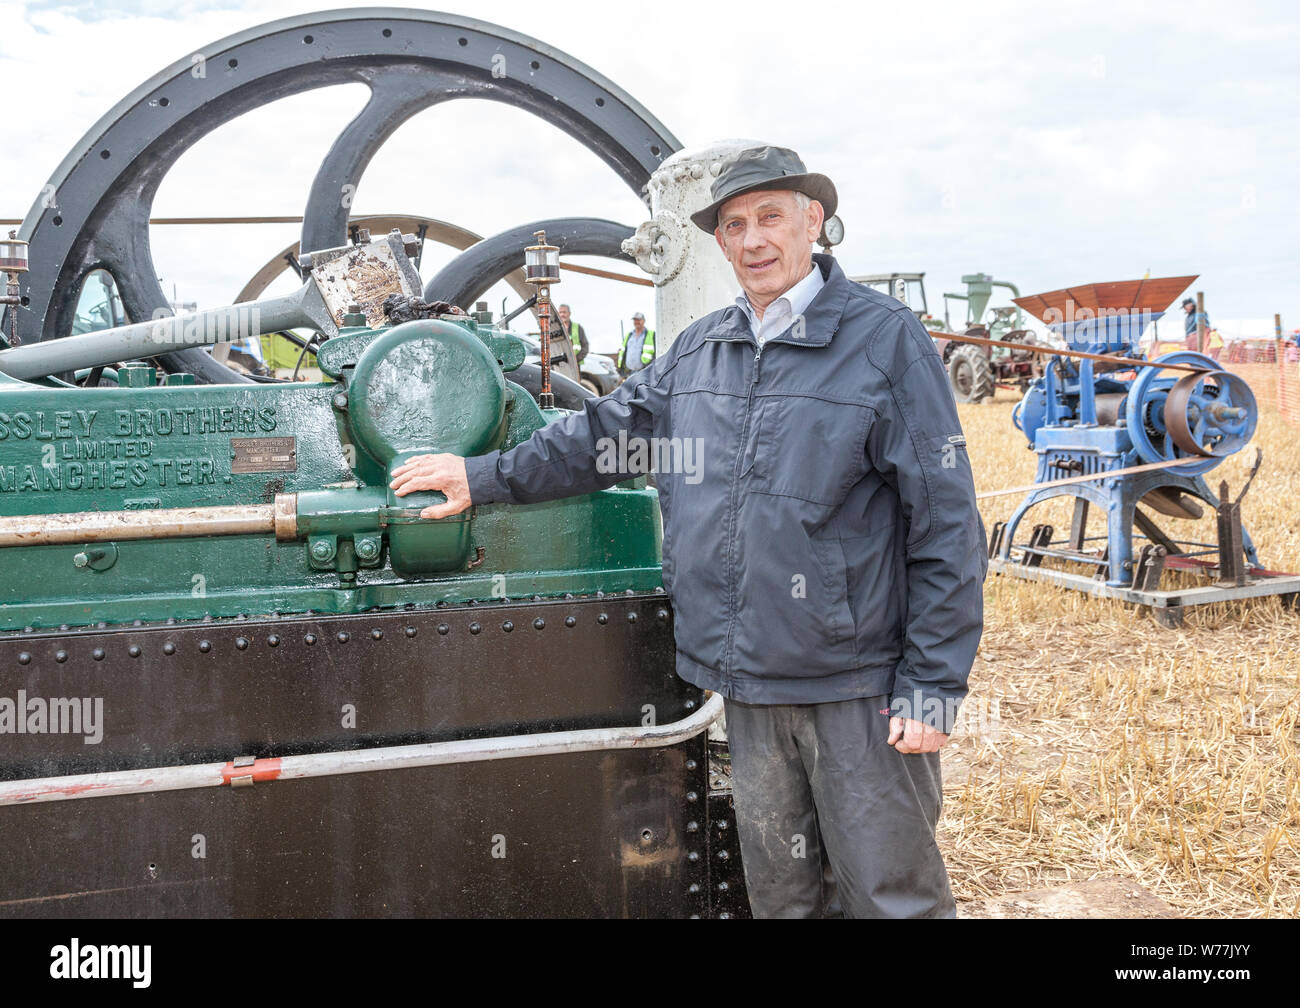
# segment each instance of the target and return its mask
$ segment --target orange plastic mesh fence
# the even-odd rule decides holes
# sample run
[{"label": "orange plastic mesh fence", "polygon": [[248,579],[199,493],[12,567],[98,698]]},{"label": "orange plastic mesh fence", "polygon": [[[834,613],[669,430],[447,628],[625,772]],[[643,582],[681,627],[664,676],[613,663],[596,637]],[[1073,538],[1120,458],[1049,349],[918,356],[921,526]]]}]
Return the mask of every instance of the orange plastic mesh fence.
[{"label": "orange plastic mesh fence", "polygon": [[1220,359],[1221,366],[1246,380],[1261,408],[1266,409],[1278,409],[1279,374],[1278,363],[1278,346],[1275,340],[1254,339],[1233,341],[1225,348]]},{"label": "orange plastic mesh fence", "polygon": [[1277,379],[1277,406],[1284,420],[1292,426],[1300,428],[1300,347],[1292,343],[1284,346],[1278,366]]}]

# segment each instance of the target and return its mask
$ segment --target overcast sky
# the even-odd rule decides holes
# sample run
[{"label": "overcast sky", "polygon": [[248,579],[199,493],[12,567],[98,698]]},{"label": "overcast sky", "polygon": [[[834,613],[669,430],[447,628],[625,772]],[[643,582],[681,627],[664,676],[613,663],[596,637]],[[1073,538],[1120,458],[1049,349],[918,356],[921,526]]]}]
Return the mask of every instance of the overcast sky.
[{"label": "overcast sky", "polygon": [[[1300,326],[1300,21],[1295,3],[850,3],[716,5],[692,2],[550,4],[480,0],[439,6],[536,37],[597,69],[638,100],[687,146],[739,135],[793,147],[837,184],[847,237],[836,253],[849,272],[925,271],[932,311],[963,273],[985,271],[1029,293],[1093,281],[1198,273],[1211,318],[1282,316],[1288,330]],[[0,2],[0,71],[12,124],[0,149],[0,217],[24,217],[55,168],[100,116],[150,75],[232,33],[314,8],[289,1]],[[647,216],[638,198],[584,147],[536,117],[488,102],[458,100],[420,114],[393,136],[360,182],[353,211],[423,213],[487,234],[542,216],[604,216],[634,226]],[[368,95],[360,84],[283,99],[212,133],[182,158],[161,187],[154,216],[300,214],[320,157]],[[167,291],[207,306],[228,302],[257,268],[298,236],[294,225],[153,229],[154,260]],[[654,313],[649,289],[568,276],[559,290],[600,349],[611,349],[634,309]],[[452,254],[431,249],[424,264],[426,278]]]}]

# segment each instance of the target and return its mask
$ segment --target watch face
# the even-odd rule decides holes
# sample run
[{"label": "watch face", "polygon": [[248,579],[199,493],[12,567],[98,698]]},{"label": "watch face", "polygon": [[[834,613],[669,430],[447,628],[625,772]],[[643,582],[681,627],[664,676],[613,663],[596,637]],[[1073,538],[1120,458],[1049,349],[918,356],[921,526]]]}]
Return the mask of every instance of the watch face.
[{"label": "watch face", "polygon": [[842,242],[844,235],[844,230],[843,223],[837,215],[834,215],[824,221],[822,232],[825,239],[825,244],[832,245],[836,245]]}]

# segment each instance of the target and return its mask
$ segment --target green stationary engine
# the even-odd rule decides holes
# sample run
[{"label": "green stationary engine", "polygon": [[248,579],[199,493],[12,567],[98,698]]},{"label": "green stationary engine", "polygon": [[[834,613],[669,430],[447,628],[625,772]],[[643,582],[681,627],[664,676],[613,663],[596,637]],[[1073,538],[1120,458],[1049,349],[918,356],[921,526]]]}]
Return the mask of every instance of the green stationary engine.
[{"label": "green stationary engine", "polygon": [[[370,239],[341,201],[385,138],[420,110],[450,98],[487,97],[542,114],[598,155],[637,193],[679,143],[627,93],[562,52],[513,31],[455,15],[385,8],[299,15],[204,46],[205,75],[188,58],[159,73],[100,120],[56,171],[20,231],[0,246],[0,272],[8,273],[0,331],[0,916],[728,916],[748,913],[724,767],[709,733],[722,703],[676,676],[672,604],[661,584],[658,496],[640,475],[598,492],[527,506],[484,505],[443,521],[418,517],[440,494],[392,495],[391,470],[416,453],[475,455],[516,445],[571,411],[552,407],[547,368],[525,360],[525,346],[483,311],[460,311],[524,262],[524,238],[544,228],[556,253],[617,256],[632,228],[586,217],[538,221],[475,243],[427,283],[416,270],[425,231]],[[175,317],[157,282],[149,241],[151,199],[173,162],[201,138],[244,111],[287,94],[363,80],[375,95],[330,147],[306,202],[294,293]],[[322,382],[283,381],[235,370],[216,348],[277,332],[314,357]],[[76,323],[82,291],[110,275],[128,324],[93,332]],[[557,403],[579,409],[585,390],[556,380]]]},{"label": "green stationary engine", "polygon": [[225,386],[187,384],[177,373],[158,386],[153,367],[137,364],[117,368],[119,388],[69,389],[0,378],[0,536],[6,575],[0,583],[0,629],[292,612],[356,612],[370,608],[521,596],[654,589],[659,583],[658,503],[642,477],[580,500],[511,508],[491,506],[439,521],[420,521],[421,494],[397,500],[388,489],[389,471],[412,454],[439,451],[471,456],[520,443],[548,420],[530,395],[505,376],[525,360],[522,341],[461,314],[371,329],[359,313],[319,350],[318,365],[331,382]]}]

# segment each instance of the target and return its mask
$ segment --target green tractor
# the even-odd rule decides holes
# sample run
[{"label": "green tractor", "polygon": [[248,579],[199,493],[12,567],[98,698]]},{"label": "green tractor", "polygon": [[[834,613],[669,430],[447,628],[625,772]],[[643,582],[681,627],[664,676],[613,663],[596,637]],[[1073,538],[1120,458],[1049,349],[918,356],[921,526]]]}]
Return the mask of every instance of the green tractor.
[{"label": "green tractor", "polygon": [[932,332],[949,374],[954,395],[958,402],[977,403],[992,397],[997,387],[1017,387],[1023,392],[1041,372],[1041,366],[1030,351],[965,343],[950,338],[959,332],[952,327],[948,309],[949,299],[965,301],[967,305],[966,318],[960,334],[1010,343],[1033,344],[1037,342],[1036,334],[1025,327],[1024,315],[1018,306],[987,308],[995,287],[1005,287],[1015,298],[1019,297],[1018,287],[1008,282],[996,281],[988,274],[976,273],[960,278],[967,289],[965,294],[945,293],[944,332]]},{"label": "green tractor", "polygon": [[961,281],[968,287],[965,294],[944,293],[945,309],[943,321],[929,313],[924,284],[924,273],[892,272],[851,277],[854,281],[895,297],[908,306],[930,333],[948,371],[954,396],[958,402],[977,403],[992,397],[997,387],[1018,387],[1023,391],[1042,370],[1028,351],[982,346],[952,339],[960,333],[952,328],[947,305],[948,298],[967,301],[967,316],[960,334],[1015,343],[1037,343],[1034,332],[1024,328],[1024,316],[1017,306],[987,309],[994,287],[1007,287],[1017,298],[1020,292],[1013,284],[993,280],[990,276],[980,273],[963,276]]}]

